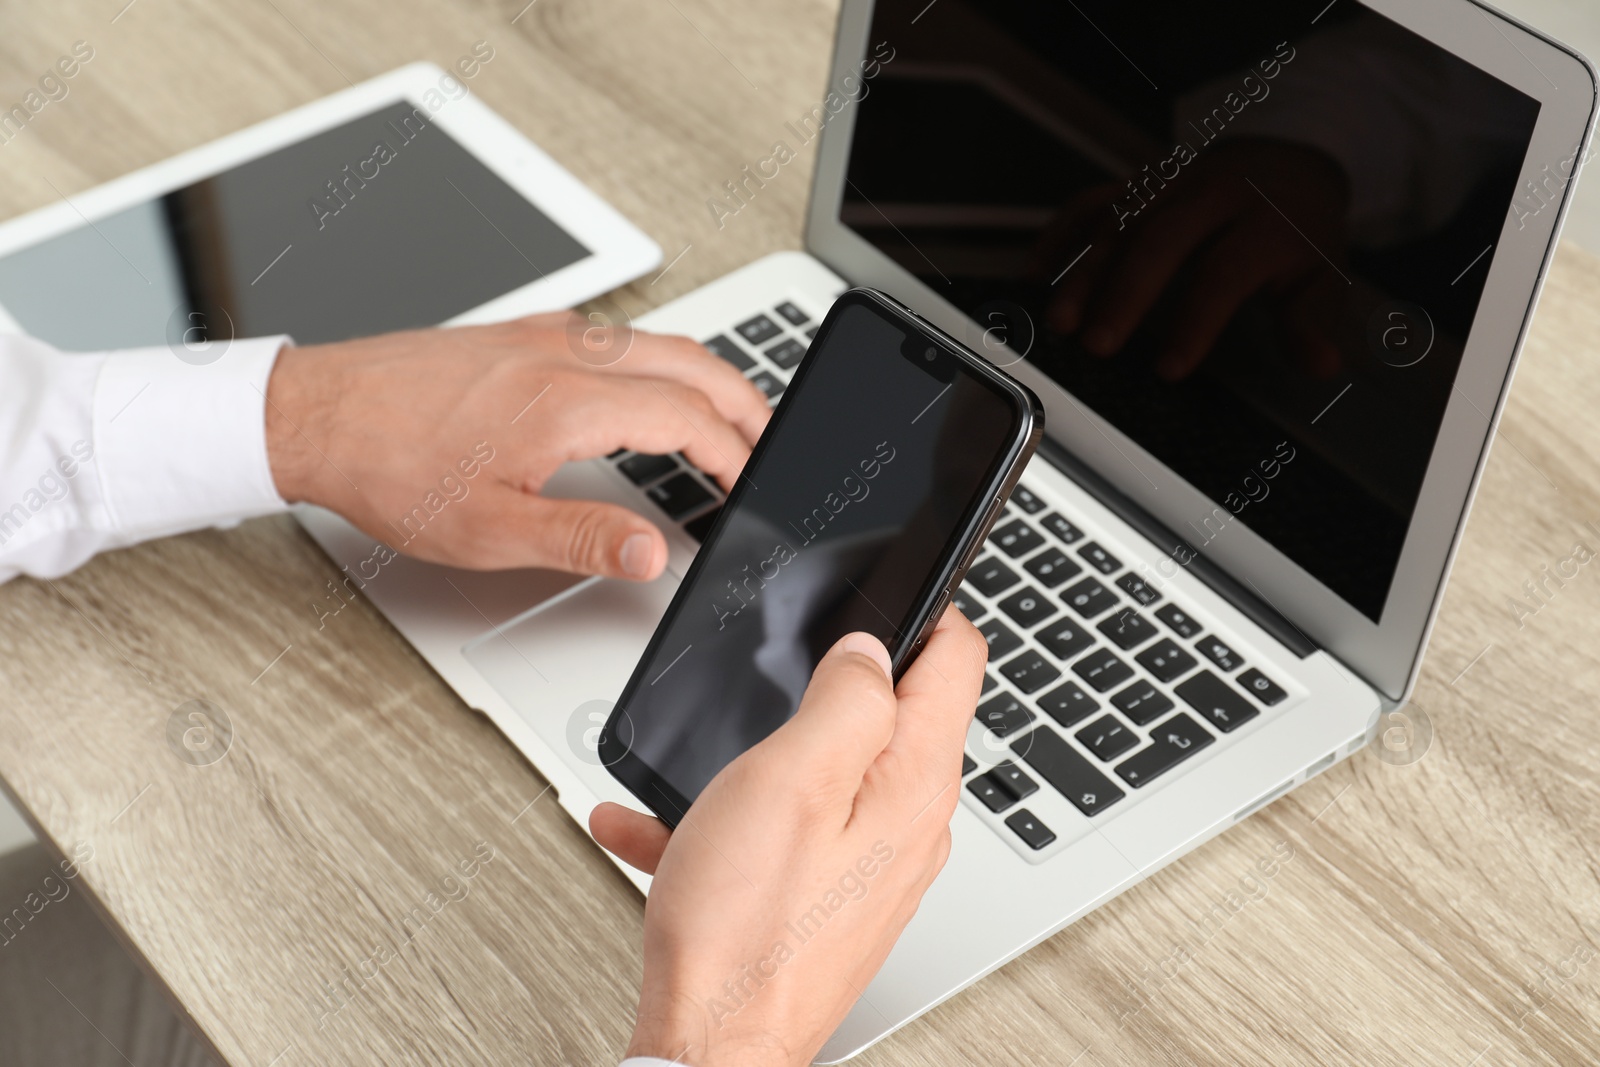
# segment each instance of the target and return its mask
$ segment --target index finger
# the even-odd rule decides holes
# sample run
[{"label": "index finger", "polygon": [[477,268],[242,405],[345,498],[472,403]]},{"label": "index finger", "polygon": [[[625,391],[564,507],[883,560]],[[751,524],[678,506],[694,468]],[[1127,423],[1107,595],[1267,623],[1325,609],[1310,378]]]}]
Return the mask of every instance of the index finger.
[{"label": "index finger", "polygon": [[710,397],[721,415],[739,429],[749,443],[754,444],[772,413],[766,397],[739,369],[689,337],[654,334],[640,331],[634,335],[627,357],[610,366],[597,369],[639,376],[663,378],[696,388]]},{"label": "index finger", "polygon": [[[559,442],[561,460],[572,461],[607,455],[619,447],[656,456],[680,451],[695,467],[714,479],[726,490],[733,486],[751,451],[742,434],[722,417],[710,399],[690,386],[665,379],[617,375],[608,377],[587,373],[564,380],[560,403],[551,402],[547,425]],[[534,448],[531,463],[549,455]],[[535,436],[543,428],[530,422],[528,433]],[[539,480],[550,472],[540,468]]]}]

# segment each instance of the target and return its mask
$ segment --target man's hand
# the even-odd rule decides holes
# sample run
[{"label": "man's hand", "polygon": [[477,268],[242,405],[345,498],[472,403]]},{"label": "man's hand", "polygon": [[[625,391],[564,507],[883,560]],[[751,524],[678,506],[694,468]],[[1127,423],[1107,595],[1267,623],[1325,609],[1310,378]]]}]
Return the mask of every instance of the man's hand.
[{"label": "man's hand", "polygon": [[625,356],[610,366],[598,367],[575,356],[568,342],[570,313],[562,312],[488,326],[416,331],[282,351],[267,389],[266,430],[272,474],[281,497],[326,506],[393,548],[423,559],[478,569],[541,567],[643,580],[658,576],[667,562],[666,539],[647,519],[615,505],[540,497],[540,489],[560,465],[626,448],[653,455],[677,452],[730,488],[770,414],[764,396],[732,367],[689,339],[636,333]]},{"label": "man's hand", "polygon": [[963,744],[981,686],[987,650],[983,637],[951,608],[897,688],[890,685],[888,653],[873,636],[853,633],[836,644],[820,662],[796,716],[713,778],[674,833],[651,817],[608,803],[597,807],[590,820],[595,839],[625,861],[656,876],[645,910],[644,977],[630,1055],[652,1055],[702,1067],[808,1064],[875,975],[950,852],[949,823],[959,799]]}]

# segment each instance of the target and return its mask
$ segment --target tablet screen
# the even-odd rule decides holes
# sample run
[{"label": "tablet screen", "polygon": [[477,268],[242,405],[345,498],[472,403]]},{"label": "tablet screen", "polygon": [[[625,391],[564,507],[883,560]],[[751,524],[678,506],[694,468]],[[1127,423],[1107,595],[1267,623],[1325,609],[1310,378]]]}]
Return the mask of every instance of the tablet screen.
[{"label": "tablet screen", "polygon": [[427,111],[402,101],[165,195],[0,258],[0,302],[26,332],[68,351],[160,345],[203,322],[214,340],[230,325],[234,338],[289,333],[301,345],[439,323],[588,256],[586,248],[439,128]]}]

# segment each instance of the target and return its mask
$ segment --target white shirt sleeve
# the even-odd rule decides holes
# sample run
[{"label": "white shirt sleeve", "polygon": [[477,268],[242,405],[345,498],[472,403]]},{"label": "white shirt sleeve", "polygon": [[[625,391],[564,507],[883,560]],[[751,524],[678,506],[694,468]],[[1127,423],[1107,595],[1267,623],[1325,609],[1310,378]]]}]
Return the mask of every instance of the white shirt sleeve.
[{"label": "white shirt sleeve", "polygon": [[220,358],[206,366],[182,362],[166,347],[111,353],[65,353],[25,336],[0,335],[0,583],[21,574],[50,578],[66,573],[101,551],[209,526],[226,525],[286,508],[271,477],[265,442],[265,395],[268,378],[287,337],[233,342]]}]

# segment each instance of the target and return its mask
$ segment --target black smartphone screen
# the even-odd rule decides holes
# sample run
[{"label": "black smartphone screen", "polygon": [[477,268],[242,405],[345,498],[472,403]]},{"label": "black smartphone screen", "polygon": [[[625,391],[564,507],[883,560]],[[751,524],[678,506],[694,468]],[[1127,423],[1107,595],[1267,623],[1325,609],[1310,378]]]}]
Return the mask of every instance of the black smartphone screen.
[{"label": "black smartphone screen", "polygon": [[860,629],[882,638],[897,663],[947,568],[942,567],[970,524],[985,517],[1027,412],[1019,390],[1009,390],[895,314],[856,294],[847,294],[831,313],[628,686],[612,719],[612,752],[626,749],[631,770],[618,776],[655,778],[690,803],[718,771],[793,715],[819,659],[843,635]]}]

